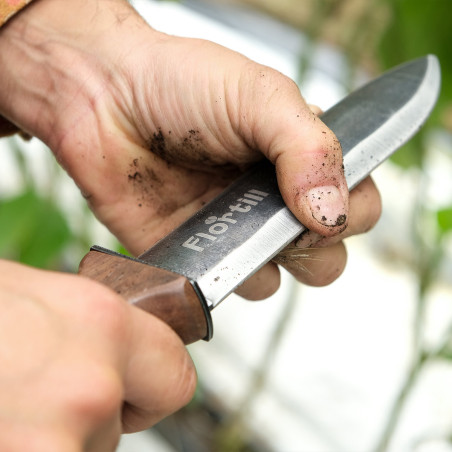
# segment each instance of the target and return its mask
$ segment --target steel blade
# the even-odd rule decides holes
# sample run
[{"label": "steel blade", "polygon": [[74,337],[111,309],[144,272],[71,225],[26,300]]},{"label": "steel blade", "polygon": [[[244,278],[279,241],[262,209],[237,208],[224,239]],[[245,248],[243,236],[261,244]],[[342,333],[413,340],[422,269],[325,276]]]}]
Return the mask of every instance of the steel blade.
[{"label": "steel blade", "polygon": [[[286,207],[279,192],[273,165],[263,162],[241,177],[219,196],[170,234],[139,257],[143,262],[187,276],[200,290],[211,310],[245,280],[259,269],[299,235],[305,228]],[[430,113],[437,99],[440,83],[440,68],[436,57],[430,55],[400,66],[384,74],[348,96],[322,115],[322,120],[334,131],[342,146],[346,179],[351,190],[384,160],[416,133]]]}]

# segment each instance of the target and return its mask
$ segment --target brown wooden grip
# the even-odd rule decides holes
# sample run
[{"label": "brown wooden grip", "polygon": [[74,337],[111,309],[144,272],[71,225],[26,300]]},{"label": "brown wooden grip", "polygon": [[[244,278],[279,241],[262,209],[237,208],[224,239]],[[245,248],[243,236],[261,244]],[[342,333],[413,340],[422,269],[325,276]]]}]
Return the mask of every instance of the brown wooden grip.
[{"label": "brown wooden grip", "polygon": [[165,321],[181,338],[186,345],[201,339],[211,339],[211,323],[210,314],[188,279],[182,276],[115,253],[104,252],[92,249],[82,260],[79,267],[79,274],[83,275],[107,285],[131,303]]}]

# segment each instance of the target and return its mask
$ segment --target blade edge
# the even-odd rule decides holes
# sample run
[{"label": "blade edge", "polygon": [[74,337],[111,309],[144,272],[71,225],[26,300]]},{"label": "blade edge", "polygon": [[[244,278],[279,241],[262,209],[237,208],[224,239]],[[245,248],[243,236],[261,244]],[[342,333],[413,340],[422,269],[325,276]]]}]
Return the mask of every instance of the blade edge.
[{"label": "blade edge", "polygon": [[[344,158],[344,166],[347,183],[350,191],[355,187],[377,167],[405,143],[420,129],[432,110],[439,95],[440,79],[440,70],[439,63],[436,57],[428,54],[426,71],[422,82],[410,100],[391,117],[391,121],[384,124],[346,154]],[[197,280],[198,284],[211,308],[215,307],[241,284],[260,269],[306,229],[294,216],[286,206],[274,217],[266,223],[265,227],[253,236],[246,243],[246,256],[243,247],[238,248],[228,255],[228,261],[242,262],[244,266],[252,259],[253,265],[249,265],[238,274],[232,270],[223,261],[216,265]],[[389,151],[374,159],[368,159],[369,150],[376,147],[375,142]],[[258,250],[264,249],[264,244],[268,245],[266,250],[268,257],[256,266]],[[406,128],[406,116],[410,116],[410,112],[415,112],[417,116],[414,121],[407,123],[413,126]],[[276,236],[273,230],[278,231],[278,247],[272,246],[275,242],[267,238]],[[405,132],[397,142],[393,142],[396,130]],[[418,114],[421,109],[417,107],[422,107],[422,114]]]}]

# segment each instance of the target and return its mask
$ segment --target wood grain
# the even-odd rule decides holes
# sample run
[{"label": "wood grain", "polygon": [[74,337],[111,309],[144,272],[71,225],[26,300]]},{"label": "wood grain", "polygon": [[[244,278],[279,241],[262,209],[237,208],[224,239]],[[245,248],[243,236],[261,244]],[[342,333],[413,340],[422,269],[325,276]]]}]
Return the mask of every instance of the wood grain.
[{"label": "wood grain", "polygon": [[131,303],[165,321],[182,339],[186,345],[209,336],[208,320],[202,304],[189,280],[183,276],[117,255],[112,255],[95,250],[91,250],[80,263],[79,274],[83,275],[107,285]]}]

